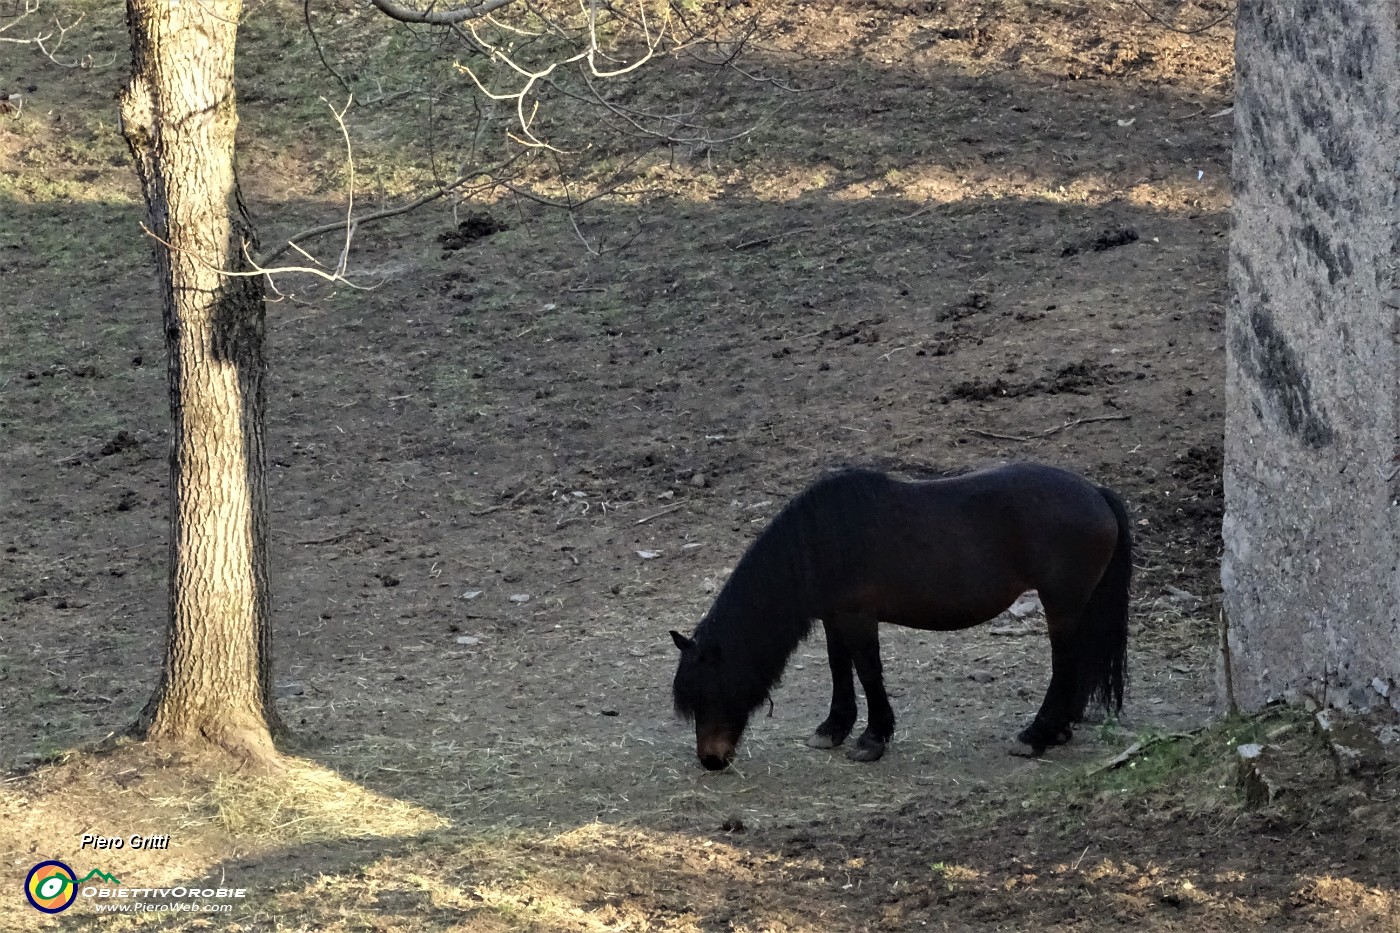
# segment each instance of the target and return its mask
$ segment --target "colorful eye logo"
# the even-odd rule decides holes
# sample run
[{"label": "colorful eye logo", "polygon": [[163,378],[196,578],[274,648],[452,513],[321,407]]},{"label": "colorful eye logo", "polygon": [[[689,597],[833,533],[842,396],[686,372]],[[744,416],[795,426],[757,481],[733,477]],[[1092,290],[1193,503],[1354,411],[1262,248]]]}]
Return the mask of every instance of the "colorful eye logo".
[{"label": "colorful eye logo", "polygon": [[25,884],[25,893],[30,904],[39,911],[51,914],[56,914],[68,908],[78,896],[75,874],[67,865],[59,861],[52,860],[39,863],[29,871]]}]

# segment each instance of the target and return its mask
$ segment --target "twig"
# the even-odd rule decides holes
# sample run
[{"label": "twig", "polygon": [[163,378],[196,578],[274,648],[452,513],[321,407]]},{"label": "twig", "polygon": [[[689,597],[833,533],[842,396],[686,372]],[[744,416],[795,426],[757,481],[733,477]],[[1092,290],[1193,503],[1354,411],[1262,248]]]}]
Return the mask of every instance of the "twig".
[{"label": "twig", "polygon": [[334,543],[350,537],[356,534],[360,533],[361,529],[355,528],[337,534],[322,538],[305,540],[293,542],[293,546],[310,546],[324,544]]},{"label": "twig", "polygon": [[684,507],[687,503],[686,502],[677,503],[637,520],[635,524],[640,525]]},{"label": "twig", "polygon": [[907,222],[945,205],[939,201],[925,206],[910,213],[894,217],[874,220],[862,225],[864,229],[871,229],[886,224]]},{"label": "twig", "polygon": [[353,95],[353,89],[346,79],[333,67],[327,59],[318,36],[312,23],[311,10],[311,0],[303,0],[303,16],[308,35],[311,39],[317,54],[325,70],[335,78],[347,93]]},{"label": "twig", "polygon": [[1127,414],[1085,417],[1072,420],[1038,433],[1025,436],[1005,435],[974,428],[966,429],[968,433],[987,438],[1019,442],[1026,442],[1046,438],[1069,428],[1088,423],[1129,420],[1131,416]]},{"label": "twig", "polygon": [[[190,256],[201,265],[221,276],[229,278],[268,276],[275,274],[302,273],[313,275],[328,281],[339,282],[355,290],[372,291],[380,285],[366,286],[359,285],[341,276],[336,276],[316,268],[295,266],[279,267],[269,269],[259,267],[241,271],[233,271],[221,268],[208,261],[201,255],[192,250],[176,246],[150,229],[145,222],[140,222],[139,227],[148,236],[172,252]],[[244,242],[244,258],[251,264],[256,263],[247,253],[248,244]],[[338,223],[334,229],[341,228]],[[298,252],[306,253],[298,248]]]},{"label": "twig", "polygon": [[1087,773],[1090,777],[1106,771],[1118,768],[1143,751],[1149,743],[1145,743],[1141,741],[1136,741],[1112,758]]},{"label": "twig", "polygon": [[1199,729],[1194,731],[1182,732],[1176,732],[1152,737],[1134,742],[1117,755],[1087,772],[1087,776],[1094,776],[1104,772],[1118,768],[1155,746],[1168,742],[1186,739],[1196,739],[1204,729]]},{"label": "twig", "polygon": [[504,503],[471,512],[469,514],[475,517],[481,517],[510,507],[517,503],[524,495],[530,491],[530,487],[528,486],[519,491]]},{"label": "twig", "polygon": [[1203,26],[1192,28],[1185,28],[1177,26],[1151,11],[1138,0],[1132,0],[1135,6],[1151,19],[1169,30],[1186,35],[1193,35],[1207,31],[1229,20],[1235,14],[1233,9],[1216,19]]},{"label": "twig", "polygon": [[734,251],[739,251],[774,241],[779,239],[813,230],[814,226],[803,226],[739,243],[730,248]]},{"label": "twig", "polygon": [[343,278],[349,261],[349,256],[356,227],[353,222],[355,190],[355,167],[353,157],[353,149],[348,129],[343,119],[354,102],[354,93],[350,92],[343,108],[338,112],[324,97],[320,98],[330,109],[342,134],[346,149],[346,162],[348,175],[346,188],[347,194],[345,220],[345,242],[334,271],[335,278]]},{"label": "twig", "polygon": [[[412,211],[458,190],[473,178],[491,174],[507,167],[515,161],[517,156],[497,166],[463,175],[404,205],[393,208],[388,208],[355,218],[352,222],[356,228]],[[343,220],[303,230],[287,238],[285,243],[269,254],[256,260],[256,264],[260,266],[273,261],[289,250],[296,248],[295,242],[342,230],[347,226]],[[290,271],[294,270],[268,269],[267,272]],[[498,183],[490,182],[481,187],[491,187]]]}]

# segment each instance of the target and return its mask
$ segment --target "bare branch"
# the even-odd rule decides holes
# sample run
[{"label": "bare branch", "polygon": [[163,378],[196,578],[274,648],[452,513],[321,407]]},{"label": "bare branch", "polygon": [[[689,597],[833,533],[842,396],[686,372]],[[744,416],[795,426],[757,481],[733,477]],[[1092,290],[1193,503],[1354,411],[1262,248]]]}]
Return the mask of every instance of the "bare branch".
[{"label": "bare branch", "polygon": [[[40,7],[39,0],[24,0],[23,5],[16,14],[6,14],[14,16],[9,22],[0,26],[0,35],[14,27],[29,16],[38,11]],[[33,38],[17,39],[0,36],[0,41],[22,44],[29,44],[33,42]]]},{"label": "bare branch", "polygon": [[1018,442],[1026,442],[1046,438],[1065,430],[1082,424],[1112,421],[1119,421],[1130,420],[1131,416],[1127,414],[1084,417],[1071,420],[1032,435],[1008,435],[996,433],[974,428],[967,428],[966,432],[985,438]]},{"label": "bare branch", "polygon": [[[82,23],[86,16],[83,12],[66,25],[55,16],[53,23],[54,30],[21,38],[0,35],[0,42],[21,45],[31,45],[52,63],[64,68],[85,70],[102,67],[108,67],[117,61],[114,53],[108,61],[97,63],[90,54],[67,60],[61,59],[56,55],[68,37],[68,33]],[[11,21],[0,27],[0,34],[9,30],[40,9],[40,0],[24,0],[23,6]]]},{"label": "bare branch", "polygon": [[392,0],[371,0],[372,4],[384,14],[400,22],[442,26],[449,26],[484,17],[517,1],[518,0],[488,0],[474,5],[448,10],[419,10]]},{"label": "bare branch", "polygon": [[1186,28],[1178,26],[1172,23],[1148,9],[1140,0],[1132,0],[1133,4],[1143,13],[1158,24],[1174,32],[1185,35],[1193,35],[1205,32],[1228,21],[1234,14],[1234,9],[1230,10],[1221,16],[1199,27]]},{"label": "bare branch", "polygon": [[243,271],[233,271],[221,268],[211,263],[201,255],[178,247],[158,235],[142,222],[140,226],[144,233],[174,253],[182,253],[188,255],[207,269],[227,278],[270,276],[274,274],[300,273],[312,275],[331,282],[338,282],[358,290],[368,291],[378,287],[359,285],[341,276],[325,272],[318,268],[310,267],[281,267],[270,269],[260,267],[246,252],[246,242],[244,245],[245,257],[254,268]]},{"label": "bare branch", "polygon": [[327,72],[332,75],[348,94],[353,94],[353,90],[348,82],[330,63],[325,54],[320,40],[313,25],[311,11],[311,0],[303,0],[303,17],[308,34],[311,39],[319,59]]},{"label": "bare branch", "polygon": [[345,243],[336,266],[335,276],[343,276],[347,265],[355,227],[353,219],[355,188],[355,176],[353,150],[348,129],[345,124],[344,116],[352,104],[355,96],[351,93],[342,110],[338,112],[323,98],[321,98],[331,109],[341,133],[345,144],[348,176],[345,228]]},{"label": "bare branch", "polygon": [[[450,182],[439,186],[415,199],[397,207],[384,209],[352,219],[347,223],[356,229],[379,221],[410,212],[450,194],[463,190],[473,178],[489,177],[514,162],[514,158],[500,165],[462,175]],[[287,242],[256,261],[260,266],[273,262],[290,250],[302,251],[297,243],[346,229],[347,221],[337,221],[302,230],[287,238]],[[477,186],[477,190],[488,190],[495,187],[509,186],[493,180],[489,180]],[[268,272],[295,271],[299,270],[272,269]]]}]

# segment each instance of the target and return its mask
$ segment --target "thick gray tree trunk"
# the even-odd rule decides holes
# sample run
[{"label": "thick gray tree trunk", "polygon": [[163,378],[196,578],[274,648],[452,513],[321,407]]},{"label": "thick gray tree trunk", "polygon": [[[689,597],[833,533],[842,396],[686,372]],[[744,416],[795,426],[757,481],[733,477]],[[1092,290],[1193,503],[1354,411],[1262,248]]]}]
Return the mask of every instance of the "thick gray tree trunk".
[{"label": "thick gray tree trunk", "polygon": [[1400,699],[1400,606],[1400,291],[1400,6],[1393,0],[1242,0],[1238,13],[1231,285],[1234,299],[1228,313],[1223,582],[1233,689],[1241,707],[1252,710],[1275,698],[1312,697],[1329,705],[1366,706]]}]

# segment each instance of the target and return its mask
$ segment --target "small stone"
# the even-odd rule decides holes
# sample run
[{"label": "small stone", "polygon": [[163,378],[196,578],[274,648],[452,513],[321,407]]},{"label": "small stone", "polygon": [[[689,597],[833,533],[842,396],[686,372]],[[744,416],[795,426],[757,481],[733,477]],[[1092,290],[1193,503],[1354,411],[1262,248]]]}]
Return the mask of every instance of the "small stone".
[{"label": "small stone", "polygon": [[274,692],[277,699],[285,699],[294,696],[299,696],[304,695],[305,691],[303,686],[299,683],[293,682],[285,682],[276,686]]},{"label": "small stone", "polygon": [[1372,697],[1372,692],[1367,688],[1360,685],[1356,685],[1349,690],[1347,694],[1348,703],[1351,707],[1362,710],[1366,710],[1370,708]]},{"label": "small stone", "polygon": [[1166,585],[1165,590],[1173,600],[1184,605],[1187,608],[1198,606],[1203,602],[1200,598],[1193,594],[1180,588],[1170,585]]},{"label": "small stone", "polygon": [[1244,791],[1247,804],[1252,807],[1258,807],[1272,802],[1285,793],[1286,789],[1275,773],[1277,766],[1272,765],[1268,751],[1269,747],[1256,743],[1247,743],[1237,747],[1238,762],[1238,782]]},{"label": "small stone", "polygon": [[509,601],[514,603],[521,604],[528,602],[532,597],[528,594],[516,594],[509,596]]},{"label": "small stone", "polygon": [[690,485],[691,485],[697,488],[704,488],[707,484],[708,481],[706,475],[702,472],[695,472],[690,479]]},{"label": "small stone", "polygon": [[636,553],[638,557],[644,560],[651,560],[661,556],[661,553],[657,551],[647,550],[637,550]]},{"label": "small stone", "polygon": [[992,683],[996,677],[990,672],[983,670],[972,671],[968,676],[974,683],[984,684]]},{"label": "small stone", "polygon": [[1021,595],[1007,610],[1014,618],[1021,619],[1033,614],[1043,614],[1044,610],[1037,593],[1033,591]]},{"label": "small stone", "polygon": [[481,637],[470,635],[461,635],[456,638],[456,643],[460,645],[478,645],[481,641]]},{"label": "small stone", "polygon": [[1316,727],[1328,744],[1333,757],[1342,772],[1353,777],[1386,773],[1396,764],[1381,741],[1373,719],[1351,715],[1342,710],[1321,710],[1313,717]]}]

